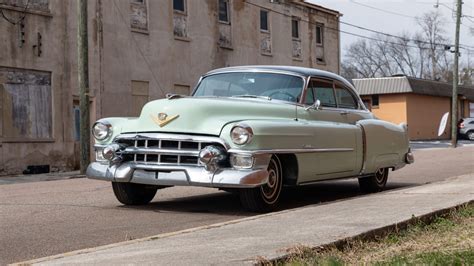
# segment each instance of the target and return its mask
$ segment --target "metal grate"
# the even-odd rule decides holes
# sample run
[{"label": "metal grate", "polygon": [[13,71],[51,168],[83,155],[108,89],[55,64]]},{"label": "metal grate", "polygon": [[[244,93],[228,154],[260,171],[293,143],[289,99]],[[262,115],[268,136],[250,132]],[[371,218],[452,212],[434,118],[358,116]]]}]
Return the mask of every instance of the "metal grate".
[{"label": "metal grate", "polygon": [[161,164],[172,165],[199,165],[198,155],[201,149],[210,145],[223,146],[219,143],[188,140],[152,138],[148,137],[143,137],[139,135],[132,138],[118,138],[115,142],[127,146],[120,154],[124,161],[131,161],[139,163]]}]

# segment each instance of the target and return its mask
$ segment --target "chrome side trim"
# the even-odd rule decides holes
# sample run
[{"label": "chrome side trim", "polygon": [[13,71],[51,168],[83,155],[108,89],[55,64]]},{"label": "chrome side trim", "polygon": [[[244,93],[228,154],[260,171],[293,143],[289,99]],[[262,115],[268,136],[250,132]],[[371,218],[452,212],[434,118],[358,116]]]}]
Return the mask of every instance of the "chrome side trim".
[{"label": "chrome side trim", "polygon": [[228,150],[229,153],[246,154],[272,154],[305,153],[327,152],[350,152],[355,150],[352,148],[307,148],[305,149],[272,149],[252,150],[248,150],[232,149]]}]

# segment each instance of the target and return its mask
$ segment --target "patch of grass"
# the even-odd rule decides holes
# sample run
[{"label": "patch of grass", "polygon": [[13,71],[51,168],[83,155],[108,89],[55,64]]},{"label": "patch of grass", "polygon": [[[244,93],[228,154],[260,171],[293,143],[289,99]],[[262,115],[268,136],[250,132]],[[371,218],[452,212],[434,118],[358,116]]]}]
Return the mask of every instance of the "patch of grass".
[{"label": "patch of grass", "polygon": [[413,223],[403,230],[395,230],[387,235],[369,241],[353,240],[342,246],[336,246],[314,249],[302,246],[294,247],[287,251],[293,255],[286,260],[275,263],[262,263],[269,265],[326,265],[330,266],[351,264],[390,265],[474,265],[474,204],[469,204],[458,208],[444,215],[436,217],[428,223],[418,220]]},{"label": "patch of grass", "polygon": [[471,248],[471,250],[467,250],[451,252],[434,252],[420,253],[415,255],[409,256],[398,255],[392,257],[388,260],[375,263],[377,265],[413,265],[411,264],[419,265],[423,264],[424,265],[474,265],[474,252]]}]

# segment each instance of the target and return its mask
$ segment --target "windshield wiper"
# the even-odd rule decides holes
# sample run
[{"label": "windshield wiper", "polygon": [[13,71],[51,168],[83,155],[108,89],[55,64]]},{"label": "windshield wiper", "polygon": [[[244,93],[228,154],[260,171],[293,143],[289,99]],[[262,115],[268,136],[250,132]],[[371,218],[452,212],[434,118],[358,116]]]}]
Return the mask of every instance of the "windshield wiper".
[{"label": "windshield wiper", "polygon": [[269,101],[273,99],[272,98],[268,96],[264,96],[252,95],[234,95],[230,97],[237,98],[257,98],[269,100]]}]

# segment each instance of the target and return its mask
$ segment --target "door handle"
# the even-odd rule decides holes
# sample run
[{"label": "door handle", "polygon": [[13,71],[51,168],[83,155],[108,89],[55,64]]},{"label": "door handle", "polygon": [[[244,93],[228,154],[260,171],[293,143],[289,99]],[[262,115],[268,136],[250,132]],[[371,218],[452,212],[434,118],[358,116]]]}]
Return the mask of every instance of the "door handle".
[{"label": "door handle", "polygon": [[340,114],[343,115],[348,115],[349,112],[345,111],[340,111]]}]

